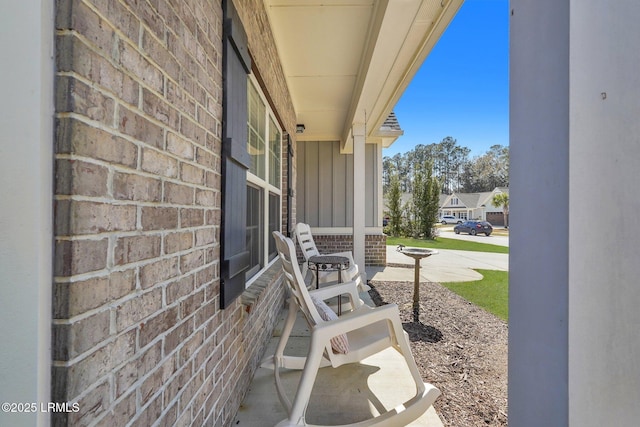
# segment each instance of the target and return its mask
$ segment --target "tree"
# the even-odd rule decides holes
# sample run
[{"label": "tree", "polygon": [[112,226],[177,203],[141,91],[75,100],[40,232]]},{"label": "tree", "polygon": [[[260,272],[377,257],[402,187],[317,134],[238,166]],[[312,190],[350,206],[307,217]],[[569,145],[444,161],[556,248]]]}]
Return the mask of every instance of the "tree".
[{"label": "tree", "polygon": [[500,145],[493,145],[484,155],[475,157],[474,159],[465,163],[462,179],[464,192],[476,192],[491,191],[497,187],[508,186],[509,178],[509,153],[508,148]]},{"label": "tree", "polygon": [[498,207],[502,207],[505,223],[505,228],[508,228],[509,203],[509,198],[508,194],[504,193],[498,193],[493,196],[492,202],[494,206]]},{"label": "tree", "polygon": [[388,192],[388,211],[390,219],[390,224],[389,229],[392,236],[398,236],[401,234],[402,224],[402,209],[401,196],[400,181],[397,173],[393,172],[390,175],[390,180]]},{"label": "tree", "polygon": [[431,162],[427,162],[422,164],[416,164],[414,176],[414,188],[413,192],[414,216],[415,223],[414,234],[421,235],[426,239],[433,239],[435,236],[434,224],[437,220],[437,214],[439,206],[439,201],[440,187],[438,181],[433,175],[433,166]]}]

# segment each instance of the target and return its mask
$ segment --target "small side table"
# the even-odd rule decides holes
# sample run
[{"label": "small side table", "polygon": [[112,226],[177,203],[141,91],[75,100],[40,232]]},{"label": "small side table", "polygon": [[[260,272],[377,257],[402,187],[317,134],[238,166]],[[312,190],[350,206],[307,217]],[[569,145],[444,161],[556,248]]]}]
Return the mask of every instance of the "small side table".
[{"label": "small side table", "polygon": [[[349,259],[343,256],[325,255],[317,255],[309,258],[308,262],[309,268],[314,269],[316,274],[316,289],[319,289],[319,274],[323,271],[329,272],[330,271],[338,271],[338,283],[342,283],[342,271],[349,269]],[[341,315],[342,297],[338,296],[338,315]]]}]

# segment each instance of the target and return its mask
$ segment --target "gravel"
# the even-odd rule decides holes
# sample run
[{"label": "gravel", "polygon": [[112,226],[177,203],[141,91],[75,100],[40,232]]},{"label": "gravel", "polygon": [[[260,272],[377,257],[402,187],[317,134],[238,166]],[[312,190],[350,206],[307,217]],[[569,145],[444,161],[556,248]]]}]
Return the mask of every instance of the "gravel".
[{"label": "gravel", "polygon": [[434,406],[445,426],[457,427],[476,426],[507,426],[507,374],[508,326],[504,321],[474,305],[437,283],[423,281],[420,285],[420,311],[419,322],[414,322],[412,307],[413,303],[413,282],[393,282],[371,281],[370,295],[377,305],[394,303],[398,305],[404,328],[409,335],[412,352],[425,381],[437,386],[443,394],[435,401]]}]

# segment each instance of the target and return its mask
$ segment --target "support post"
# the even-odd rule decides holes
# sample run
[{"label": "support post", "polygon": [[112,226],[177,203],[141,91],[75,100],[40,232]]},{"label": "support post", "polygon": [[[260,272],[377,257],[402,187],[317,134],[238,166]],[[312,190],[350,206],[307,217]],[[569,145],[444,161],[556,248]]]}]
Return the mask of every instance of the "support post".
[{"label": "support post", "polygon": [[362,124],[353,124],[352,130],[353,138],[353,250],[354,260],[363,274],[365,270],[365,194],[366,190],[365,181],[365,126],[363,122]]}]

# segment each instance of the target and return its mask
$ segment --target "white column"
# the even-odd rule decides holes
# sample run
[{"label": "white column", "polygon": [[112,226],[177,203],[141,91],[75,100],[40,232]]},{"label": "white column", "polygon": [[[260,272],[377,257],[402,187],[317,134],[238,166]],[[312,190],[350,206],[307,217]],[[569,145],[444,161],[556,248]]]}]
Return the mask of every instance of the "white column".
[{"label": "white column", "polygon": [[[0,402],[31,403],[47,403],[50,399],[52,251],[53,135],[53,81],[54,77],[53,22],[53,2],[46,0],[24,0],[3,3],[3,12],[0,18],[0,55],[5,60],[0,70],[0,83],[3,95],[0,110],[0,199],[2,208],[0,215],[0,328]],[[47,412],[19,413],[15,414],[0,411],[0,426],[44,426],[50,424]]]},{"label": "white column", "polygon": [[365,128],[364,124],[354,124],[352,128],[353,140],[353,248],[354,260],[362,272],[364,272],[365,266]]},{"label": "white column", "polygon": [[[638,247],[632,231],[640,213],[640,192],[637,185],[640,150],[640,101],[636,91],[640,84],[640,56],[636,55],[640,29],[636,24],[640,11],[639,1],[618,1],[615,8],[600,0],[511,0],[510,151],[511,170],[510,185],[509,370],[509,424],[520,426],[560,425],[574,427],[637,425],[640,414],[637,395],[640,388],[639,300]],[[526,230],[531,223],[545,224],[532,233]]]}]

